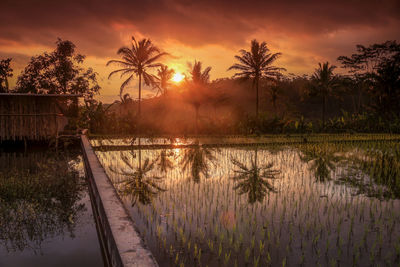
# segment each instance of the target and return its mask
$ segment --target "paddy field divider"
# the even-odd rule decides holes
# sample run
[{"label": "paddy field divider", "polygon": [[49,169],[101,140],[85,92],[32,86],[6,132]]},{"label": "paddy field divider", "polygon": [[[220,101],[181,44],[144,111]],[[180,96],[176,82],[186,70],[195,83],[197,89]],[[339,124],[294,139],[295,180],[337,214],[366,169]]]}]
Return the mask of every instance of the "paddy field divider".
[{"label": "paddy field divider", "polygon": [[91,145],[87,136],[83,134],[81,137],[81,143],[85,168],[85,172],[89,183],[89,191],[90,195],[100,243],[103,249],[103,257],[106,264],[113,267],[117,266],[132,267],[130,266],[150,267],[154,267],[158,266],[152,254],[146,247],[138,232],[136,230],[133,222],[129,214],[121,200],[116,190],[99,161]]}]

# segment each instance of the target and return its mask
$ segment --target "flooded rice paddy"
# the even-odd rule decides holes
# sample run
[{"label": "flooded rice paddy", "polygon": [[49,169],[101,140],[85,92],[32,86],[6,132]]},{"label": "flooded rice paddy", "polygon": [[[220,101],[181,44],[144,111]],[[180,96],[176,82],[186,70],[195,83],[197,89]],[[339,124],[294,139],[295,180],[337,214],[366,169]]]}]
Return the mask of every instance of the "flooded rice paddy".
[{"label": "flooded rice paddy", "polygon": [[102,257],[98,240],[86,183],[84,176],[82,159],[79,147],[66,151],[50,152],[43,149],[27,152],[14,150],[10,151],[0,151],[0,267],[47,266],[103,266]]},{"label": "flooded rice paddy", "polygon": [[[153,140],[135,140],[137,146],[130,146],[120,150],[97,147],[95,152],[117,190],[144,240],[161,266],[371,266],[398,266],[400,259],[400,147],[398,141],[310,143],[281,145],[229,146],[215,147],[203,145],[192,139],[187,147],[182,147],[186,141],[179,140],[164,148],[151,145]],[[104,142],[109,145],[116,144],[113,140]]]}]

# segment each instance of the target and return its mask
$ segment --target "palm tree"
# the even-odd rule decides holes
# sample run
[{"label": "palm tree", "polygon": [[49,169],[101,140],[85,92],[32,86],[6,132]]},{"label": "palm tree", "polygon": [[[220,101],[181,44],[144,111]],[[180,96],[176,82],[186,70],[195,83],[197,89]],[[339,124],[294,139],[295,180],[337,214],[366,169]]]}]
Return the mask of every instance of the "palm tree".
[{"label": "palm tree", "polygon": [[169,69],[168,66],[164,65],[161,65],[157,72],[155,87],[156,88],[158,89],[157,94],[159,93],[165,96],[166,96],[167,92],[167,88],[168,88],[170,84],[170,80],[171,80],[175,72],[173,69]]},{"label": "palm tree", "polygon": [[323,127],[325,126],[325,122],[326,102],[327,98],[332,94],[332,89],[338,85],[338,81],[337,76],[333,75],[333,70],[337,67],[329,64],[329,62],[322,63],[324,64],[319,63],[319,68],[314,70],[315,71],[311,79],[312,80],[311,91],[312,94],[321,96],[322,100],[322,119]]},{"label": "palm tree", "polygon": [[207,97],[207,91],[209,87],[209,84],[211,67],[208,67],[202,70],[202,63],[195,60],[194,64],[188,62],[188,69],[191,80],[187,80],[186,82],[188,89],[188,98],[190,103],[194,106],[195,110],[195,127],[196,135],[198,132],[198,117],[199,109],[201,105]]},{"label": "palm tree", "polygon": [[130,105],[132,105],[133,101],[128,92],[122,96],[120,94],[120,100],[118,100],[114,101],[114,104],[119,104],[120,106],[120,116],[121,114],[121,110],[123,110],[124,115],[127,111]]},{"label": "palm tree", "polygon": [[276,179],[278,174],[280,174],[280,170],[273,169],[273,163],[268,163],[263,166],[258,167],[257,156],[257,150],[256,148],[254,160],[252,159],[250,168],[236,159],[232,158],[231,161],[237,168],[234,172],[234,176],[232,178],[236,183],[234,189],[238,191],[240,195],[248,193],[248,197],[249,203],[253,204],[257,201],[261,202],[269,191],[276,192],[275,188],[273,186],[269,181],[271,179]]},{"label": "palm tree", "polygon": [[141,110],[141,93],[142,77],[144,85],[149,85],[154,84],[155,79],[154,75],[148,73],[149,69],[160,67],[161,63],[156,62],[162,57],[168,54],[164,52],[161,52],[159,48],[154,45],[153,44],[150,39],[143,39],[138,42],[132,35],[132,48],[125,47],[121,47],[116,53],[121,56],[122,60],[111,60],[107,62],[107,66],[111,64],[117,64],[123,68],[110,72],[108,79],[115,74],[120,73],[121,78],[127,75],[129,75],[127,79],[123,82],[120,88],[120,96],[122,95],[124,88],[134,79],[134,75],[138,77],[139,87],[139,98],[138,113],[140,116]]},{"label": "palm tree", "polygon": [[259,82],[262,77],[271,79],[279,75],[281,70],[282,71],[286,69],[273,66],[270,64],[274,63],[277,58],[281,56],[281,53],[276,53],[272,54],[268,48],[266,42],[259,43],[256,39],[251,41],[251,50],[247,51],[243,49],[239,51],[240,55],[236,55],[235,58],[240,62],[235,64],[228,68],[228,70],[236,70],[240,72],[235,73],[233,77],[238,77],[244,79],[253,79],[253,88],[255,85],[256,91],[256,115],[258,118],[259,108]]}]

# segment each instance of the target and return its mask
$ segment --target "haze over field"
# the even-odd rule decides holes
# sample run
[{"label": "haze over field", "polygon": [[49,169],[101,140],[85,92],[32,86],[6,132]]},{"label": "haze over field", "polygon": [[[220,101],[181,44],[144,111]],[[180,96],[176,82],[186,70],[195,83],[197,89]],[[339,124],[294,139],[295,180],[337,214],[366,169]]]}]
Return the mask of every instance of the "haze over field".
[{"label": "haze over field", "polygon": [[[169,52],[171,56],[163,59],[163,63],[168,65],[177,72],[186,72],[186,62],[197,59],[212,67],[211,79],[230,77],[235,72],[226,72],[240,48],[247,47],[251,39],[265,40],[272,52],[282,52],[282,56],[276,65],[287,69],[286,73],[303,74],[311,74],[319,62],[328,61],[337,65],[336,58],[341,55],[347,55],[352,53],[356,44],[372,44],[397,39],[400,35],[400,2],[395,0],[375,1],[282,1],[278,2],[254,1],[179,1],[175,0],[135,1],[38,1],[34,4],[30,1],[21,1],[3,0],[0,12],[0,58],[13,57],[12,66],[15,75],[10,79],[10,89],[15,86],[18,75],[28,62],[31,56],[54,50],[56,37],[73,41],[78,48],[79,52],[87,56],[86,65],[94,68],[99,74],[99,84],[102,88],[100,99],[108,103],[117,99],[121,82],[118,76],[108,80],[107,76],[113,67],[106,67],[106,61],[116,57],[116,52],[119,47],[129,44],[131,36],[151,38],[163,51]],[[136,95],[137,80],[125,90],[132,95]],[[144,97],[154,93],[145,90]]]}]

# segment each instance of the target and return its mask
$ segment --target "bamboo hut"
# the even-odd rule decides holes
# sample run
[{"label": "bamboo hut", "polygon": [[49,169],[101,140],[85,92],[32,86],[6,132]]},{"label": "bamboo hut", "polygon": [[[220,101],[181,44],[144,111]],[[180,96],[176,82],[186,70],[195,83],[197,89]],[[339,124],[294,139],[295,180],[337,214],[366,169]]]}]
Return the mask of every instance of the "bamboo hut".
[{"label": "bamboo hut", "polygon": [[48,140],[54,138],[58,138],[59,134],[64,131],[69,119],[78,116],[78,99],[81,95],[37,94],[20,94],[6,93],[0,95],[0,142],[7,141],[39,141]]}]

